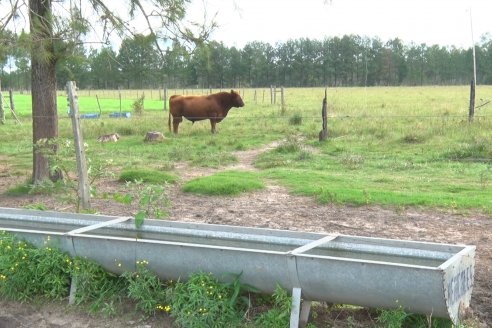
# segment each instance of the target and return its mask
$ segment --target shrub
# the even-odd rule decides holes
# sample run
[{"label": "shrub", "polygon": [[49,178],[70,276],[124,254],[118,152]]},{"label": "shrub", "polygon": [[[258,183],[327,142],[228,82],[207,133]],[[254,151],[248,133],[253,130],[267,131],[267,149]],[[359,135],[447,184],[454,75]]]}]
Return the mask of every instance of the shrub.
[{"label": "shrub", "polygon": [[145,96],[143,93],[137,100],[136,99],[132,105],[133,110],[135,114],[140,116],[143,115],[144,109],[144,102]]}]

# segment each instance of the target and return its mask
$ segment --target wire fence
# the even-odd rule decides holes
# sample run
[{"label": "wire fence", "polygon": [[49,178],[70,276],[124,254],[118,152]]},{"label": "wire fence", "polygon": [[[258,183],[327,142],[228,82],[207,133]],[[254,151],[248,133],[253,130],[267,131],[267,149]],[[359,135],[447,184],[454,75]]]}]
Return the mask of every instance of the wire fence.
[{"label": "wire fence", "polygon": [[[132,90],[78,90],[79,99],[84,99],[84,105],[81,104],[81,113],[86,114],[92,113],[97,114],[95,118],[105,118],[114,113],[120,113],[124,112],[133,115],[133,102],[140,97],[144,96],[144,111],[149,113],[156,112],[162,112],[167,118],[169,107],[167,100],[170,95],[176,94],[191,95],[205,95],[221,91],[226,91],[231,89],[164,89]],[[237,112],[231,111],[227,119],[242,120],[254,120],[263,119],[278,120],[289,119],[293,116],[298,116],[303,120],[322,120],[321,111],[322,98],[321,94],[322,88],[315,88],[319,93],[310,94],[309,104],[304,103],[297,98],[307,98],[302,93],[296,94],[299,90],[308,90],[314,88],[300,88],[288,89],[290,99],[286,100],[285,108],[278,104],[272,104],[272,88],[245,88],[237,90],[243,98],[247,106],[264,106],[264,114],[247,115],[247,108],[241,109]],[[328,120],[408,120],[425,119],[459,120],[468,119],[468,110],[464,101],[462,108],[435,114],[431,113],[419,114],[398,114],[388,113],[387,109],[382,113],[376,113],[380,110],[373,104],[368,104],[367,93],[357,104],[343,104],[343,99],[337,98],[336,91],[332,92],[328,99]],[[492,112],[486,107],[490,106],[490,99],[481,99],[477,105],[476,120],[491,118]],[[58,103],[58,119],[69,118],[68,103],[64,105],[67,93],[63,90],[59,90],[57,94],[59,98]],[[32,116],[30,108],[22,108],[31,105],[26,103],[16,106],[20,117],[25,119],[40,118],[47,116]],[[424,107],[428,106],[425,99],[418,99],[416,106]],[[320,100],[315,102],[311,97],[316,97]],[[22,95],[28,95],[30,92],[23,91]],[[193,119],[207,119],[204,117],[196,117]],[[348,108],[350,109],[348,113],[343,111]],[[333,105],[334,100],[336,101],[335,109]],[[489,93],[492,99],[492,89]]]}]

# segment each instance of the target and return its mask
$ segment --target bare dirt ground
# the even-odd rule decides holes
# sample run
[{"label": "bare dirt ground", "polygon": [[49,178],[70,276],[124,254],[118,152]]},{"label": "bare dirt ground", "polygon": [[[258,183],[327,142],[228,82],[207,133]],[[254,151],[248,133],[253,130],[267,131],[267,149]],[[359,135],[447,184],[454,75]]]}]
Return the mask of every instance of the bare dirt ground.
[{"label": "bare dirt ground", "polygon": [[[418,208],[392,209],[375,206],[356,207],[336,205],[320,205],[310,198],[290,195],[286,189],[272,183],[264,190],[236,197],[206,197],[180,192],[180,185],[190,179],[219,171],[214,169],[192,168],[182,163],[176,166],[176,171],[181,174],[181,183],[171,187],[169,196],[171,201],[170,220],[244,226],[326,233],[333,233],[447,243],[476,245],[475,279],[471,305],[474,321],[480,323],[480,327],[492,327],[492,216],[473,212],[459,214],[448,211],[423,210]],[[123,318],[104,319],[90,316],[85,313],[62,306],[50,305],[22,305],[10,302],[0,301],[0,328],[23,327],[160,327],[170,327],[169,320],[152,318],[142,323],[135,319]],[[9,167],[0,163],[0,207],[22,207],[29,204],[42,203],[50,209],[64,211],[73,211],[73,207],[58,202],[50,196],[38,196],[8,197],[2,192],[23,180],[9,174]],[[92,205],[100,214],[117,215],[133,215],[137,209],[105,200],[94,199]],[[255,157],[261,152],[276,146],[273,144],[261,149],[236,153],[239,163],[222,169],[256,170],[253,165]],[[98,190],[103,191],[124,190],[123,185],[111,180],[99,181]],[[335,322],[334,327],[345,326]]]}]

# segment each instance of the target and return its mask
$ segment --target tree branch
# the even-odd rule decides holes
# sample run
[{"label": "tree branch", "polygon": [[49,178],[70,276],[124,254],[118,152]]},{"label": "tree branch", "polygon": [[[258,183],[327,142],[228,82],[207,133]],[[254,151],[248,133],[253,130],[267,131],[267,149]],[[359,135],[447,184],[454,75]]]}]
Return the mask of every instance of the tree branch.
[{"label": "tree branch", "polygon": [[166,57],[158,42],[156,33],[154,31],[150,22],[149,17],[146,13],[144,8],[139,0],[135,0],[135,3],[139,8],[141,12],[144,16],[146,20],[147,24],[148,27],[151,33],[154,37],[154,42],[162,58]]},{"label": "tree branch", "polygon": [[2,19],[0,20],[3,21],[5,21],[4,22],[0,28],[0,32],[3,32],[8,24],[15,16],[18,10],[18,8],[19,0],[16,0],[14,4],[13,5],[11,0],[11,10],[9,14]]}]

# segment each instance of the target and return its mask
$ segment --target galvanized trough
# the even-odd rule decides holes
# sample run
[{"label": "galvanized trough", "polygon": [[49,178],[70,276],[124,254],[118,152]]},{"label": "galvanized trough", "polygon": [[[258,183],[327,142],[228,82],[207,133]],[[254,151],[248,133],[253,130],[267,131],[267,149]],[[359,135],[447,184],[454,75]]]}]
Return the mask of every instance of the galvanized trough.
[{"label": "galvanized trough", "polygon": [[[225,279],[227,273],[242,273],[241,281],[252,285],[267,293],[273,292],[277,284],[293,292],[293,313],[291,319],[291,327],[297,326],[300,314],[302,323],[309,311],[310,301],[324,301],[332,303],[350,304],[376,308],[395,308],[401,306],[407,311],[452,319],[455,323],[459,321],[460,312],[469,306],[474,278],[474,262],[475,246],[457,245],[341,235],[335,235],[219,225],[187,223],[159,220],[148,220],[137,230],[133,218],[0,208],[0,230],[8,231],[38,246],[42,246],[49,235],[51,244],[75,256],[87,257],[97,262],[110,272],[119,273],[136,269],[136,262],[140,260],[149,261],[148,268],[164,279],[186,279],[191,273],[201,271],[210,272],[220,279]],[[300,312],[301,297],[305,301]]]}]

